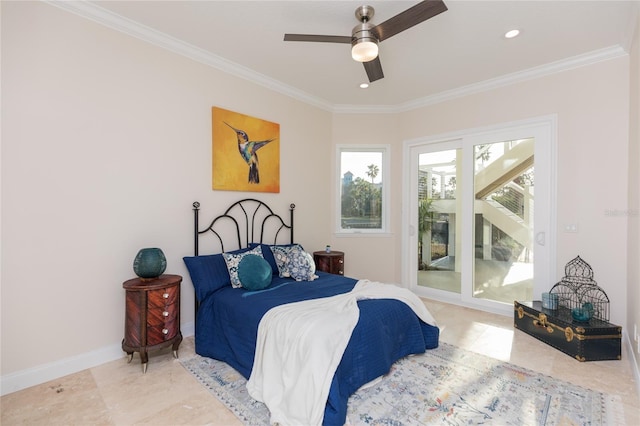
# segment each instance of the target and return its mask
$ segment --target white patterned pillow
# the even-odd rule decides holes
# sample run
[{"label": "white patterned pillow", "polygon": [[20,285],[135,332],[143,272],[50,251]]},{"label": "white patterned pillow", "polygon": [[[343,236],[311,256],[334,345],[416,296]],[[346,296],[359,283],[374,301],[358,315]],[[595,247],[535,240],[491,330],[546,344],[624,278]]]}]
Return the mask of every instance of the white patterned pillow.
[{"label": "white patterned pillow", "polygon": [[291,276],[288,265],[290,254],[290,252],[295,248],[303,249],[299,244],[296,244],[283,246],[281,245],[276,245],[270,246],[277,266],[280,277],[289,277]]},{"label": "white patterned pillow", "polygon": [[288,269],[291,277],[297,281],[312,281],[319,277],[315,273],[315,263],[311,254],[305,252],[302,248],[298,246],[289,251],[288,265]]},{"label": "white patterned pillow", "polygon": [[238,254],[222,253],[228,270],[231,282],[233,288],[241,288],[242,285],[238,276],[238,268],[241,260],[247,255],[256,255],[263,258],[261,247],[259,245],[253,249]]}]

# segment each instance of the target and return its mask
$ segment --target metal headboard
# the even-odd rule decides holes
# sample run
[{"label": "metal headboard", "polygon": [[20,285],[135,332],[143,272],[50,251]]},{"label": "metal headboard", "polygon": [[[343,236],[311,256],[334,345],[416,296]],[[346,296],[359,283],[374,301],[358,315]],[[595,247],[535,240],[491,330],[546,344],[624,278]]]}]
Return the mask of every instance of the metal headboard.
[{"label": "metal headboard", "polygon": [[[222,214],[213,219],[207,227],[201,230],[199,226],[199,209],[201,204],[197,201],[193,203],[194,219],[194,255],[198,256],[200,252],[200,238],[205,235],[213,235],[219,244],[219,252],[223,252],[227,249],[231,250],[248,247],[250,243],[263,243],[267,244],[294,243],[294,214],[295,204],[290,204],[290,213],[289,224],[286,224],[280,215],[275,214],[271,208],[263,202],[256,199],[247,198],[234,203]],[[286,234],[288,229],[289,241],[285,242],[281,233]],[[223,223],[227,225],[224,229],[228,232],[222,235]],[[231,242],[227,240],[223,237],[232,238]],[[279,240],[281,236],[283,240]]]},{"label": "metal headboard", "polygon": [[[225,237],[231,235],[235,247],[229,247],[230,243],[226,245],[231,249],[246,248],[251,243],[277,244],[282,243],[294,244],[294,214],[295,204],[291,203],[289,207],[290,213],[289,224],[285,223],[281,216],[275,214],[271,208],[261,201],[249,198],[234,202],[223,214],[218,216],[205,228],[200,231],[199,224],[199,209],[201,204],[197,201],[193,203],[194,219],[194,255],[198,257],[200,250],[200,238],[206,235],[213,235],[219,244],[218,254],[225,251]],[[285,242],[278,239],[283,230],[289,232],[289,241]],[[194,298],[196,315],[199,308],[199,301]],[[227,225],[224,229],[232,229],[222,236],[223,223]],[[269,241],[267,234],[273,237]]]}]

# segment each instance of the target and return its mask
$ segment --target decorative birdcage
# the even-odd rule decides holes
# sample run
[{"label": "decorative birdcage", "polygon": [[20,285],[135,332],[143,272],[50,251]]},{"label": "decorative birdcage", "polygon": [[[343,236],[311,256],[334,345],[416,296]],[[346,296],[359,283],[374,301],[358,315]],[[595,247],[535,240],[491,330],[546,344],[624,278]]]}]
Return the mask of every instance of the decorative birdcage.
[{"label": "decorative birdcage", "polygon": [[608,322],[610,313],[610,302],[608,297],[604,291],[599,287],[593,278],[594,275],[592,267],[578,256],[566,264],[565,269],[565,276],[549,290],[551,294],[556,294],[558,298],[558,306],[569,309],[576,320],[587,321],[591,319],[595,319]]}]

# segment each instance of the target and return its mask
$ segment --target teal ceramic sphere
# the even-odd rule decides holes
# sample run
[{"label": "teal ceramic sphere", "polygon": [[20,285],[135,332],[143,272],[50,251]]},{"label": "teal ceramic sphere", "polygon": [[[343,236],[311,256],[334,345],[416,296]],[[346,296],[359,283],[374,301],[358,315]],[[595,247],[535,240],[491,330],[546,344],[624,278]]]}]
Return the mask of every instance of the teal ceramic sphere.
[{"label": "teal ceramic sphere", "polygon": [[573,319],[578,322],[587,322],[592,318],[593,314],[593,309],[589,309],[584,307],[580,308],[573,308],[571,312],[572,314]]},{"label": "teal ceramic sphere", "polygon": [[165,255],[160,248],[142,248],[137,254],[133,263],[133,270],[138,277],[145,279],[155,278],[161,275],[166,269],[167,264]]}]

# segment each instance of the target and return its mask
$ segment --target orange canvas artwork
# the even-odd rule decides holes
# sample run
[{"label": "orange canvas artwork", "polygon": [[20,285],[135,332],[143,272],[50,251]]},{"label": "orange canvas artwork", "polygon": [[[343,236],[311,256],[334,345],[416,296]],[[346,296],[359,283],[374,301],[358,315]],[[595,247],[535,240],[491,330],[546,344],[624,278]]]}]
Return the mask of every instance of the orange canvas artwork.
[{"label": "orange canvas artwork", "polygon": [[247,191],[280,193],[280,161],[279,124],[267,121],[217,107],[212,107],[212,186],[214,190]]}]

